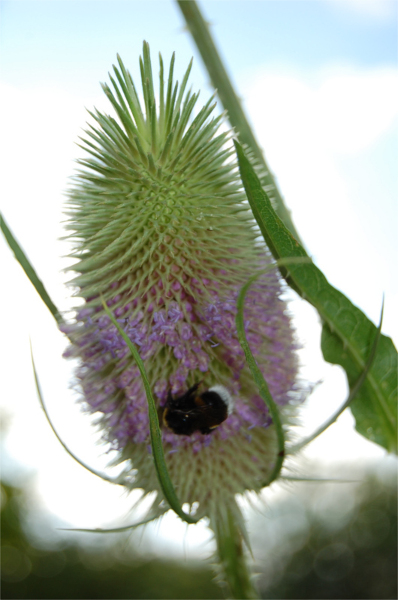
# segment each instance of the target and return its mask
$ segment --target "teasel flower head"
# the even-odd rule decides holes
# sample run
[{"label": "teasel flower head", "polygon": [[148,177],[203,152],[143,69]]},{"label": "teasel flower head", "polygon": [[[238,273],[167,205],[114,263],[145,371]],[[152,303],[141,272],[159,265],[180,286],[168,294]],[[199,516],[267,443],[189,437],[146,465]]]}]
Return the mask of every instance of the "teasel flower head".
[{"label": "teasel flower head", "polygon": [[[222,510],[238,515],[235,496],[249,490],[260,491],[275,464],[276,446],[274,428],[267,408],[254,383],[237,336],[235,323],[238,291],[251,275],[262,272],[272,259],[261,239],[240,183],[231,142],[232,132],[219,131],[224,116],[213,116],[215,104],[213,97],[195,114],[198,94],[187,90],[190,65],[180,86],[173,81],[174,55],[165,83],[163,62],[160,56],[159,96],[156,100],[148,45],[144,44],[143,57],[140,61],[143,101],[141,105],[133,80],[120,59],[111,81],[113,88],[102,86],[115,112],[115,117],[98,112],[91,113],[96,124],[88,128],[83,144],[90,157],[83,159],[69,196],[68,227],[74,245],[73,286],[83,302],[76,310],[75,320],[63,328],[72,342],[66,354],[79,360],[76,376],[86,411],[96,414],[104,439],[132,471],[133,486],[148,492],[158,491],[157,504],[162,500],[151,452],[147,400],[139,370],[124,340],[103,309],[102,297],[142,357],[158,408],[166,463],[180,502],[195,507],[198,518],[207,515],[212,522]],[[272,269],[253,283],[245,302],[244,315],[246,336],[257,363],[265,377],[274,400],[283,412],[295,399],[297,363],[294,338],[277,269]],[[198,430],[186,435],[176,433],[163,422],[162,412],[169,399],[182,397],[196,383],[198,395],[215,386],[223,386],[233,404],[226,419],[209,434]]]}]

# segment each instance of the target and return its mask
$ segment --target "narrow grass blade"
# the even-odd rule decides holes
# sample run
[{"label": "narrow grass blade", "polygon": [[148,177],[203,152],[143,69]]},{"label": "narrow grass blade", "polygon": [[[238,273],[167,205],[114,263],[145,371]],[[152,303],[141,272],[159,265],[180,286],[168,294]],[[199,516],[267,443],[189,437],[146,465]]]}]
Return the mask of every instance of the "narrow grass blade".
[{"label": "narrow grass blade", "polygon": [[114,528],[105,529],[99,528],[89,529],[91,528],[57,528],[58,530],[63,531],[68,531],[90,533],[98,533],[102,534],[113,533],[118,533],[128,531],[149,523],[157,519],[161,515],[156,515],[144,519],[136,523],[130,525]]},{"label": "narrow grass blade", "polygon": [[62,319],[57,308],[51,299],[42,282],[16,239],[9,228],[2,215],[0,213],[0,227],[10,248],[13,252],[16,258],[39,295],[57,322],[58,323],[62,322]]},{"label": "narrow grass blade", "polygon": [[41,407],[50,426],[53,432],[57,439],[65,450],[75,461],[89,472],[110,483],[121,485],[124,485],[123,479],[117,478],[112,478],[100,472],[93,469],[81,460],[71,451],[58,434],[47,411],[44,401],[38,376],[35,364],[33,355],[32,346],[30,346],[31,352],[31,358],[35,382],[37,392],[39,400]]}]

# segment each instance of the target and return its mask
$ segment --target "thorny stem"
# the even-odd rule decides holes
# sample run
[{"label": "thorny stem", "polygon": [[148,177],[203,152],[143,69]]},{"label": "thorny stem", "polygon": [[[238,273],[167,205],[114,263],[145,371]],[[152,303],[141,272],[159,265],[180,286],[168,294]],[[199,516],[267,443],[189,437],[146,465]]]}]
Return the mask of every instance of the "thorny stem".
[{"label": "thorny stem", "polygon": [[242,532],[236,517],[230,508],[226,508],[219,511],[216,518],[211,520],[211,526],[215,534],[217,545],[218,556],[223,573],[223,576],[231,594],[231,597],[237,599],[257,599],[259,597],[252,583],[250,574],[244,553],[243,540]]},{"label": "thorny stem", "polygon": [[266,189],[272,190],[271,195],[277,214],[298,241],[300,241],[299,235],[294,225],[289,211],[285,205],[262,151],[253,133],[242,107],[241,102],[235,92],[210,33],[208,25],[204,19],[195,0],[176,0],[181,10],[208,72],[213,86],[216,90],[222,104],[228,113],[228,119],[238,135],[241,144],[246,145],[250,148],[255,159],[262,169],[262,182]]}]

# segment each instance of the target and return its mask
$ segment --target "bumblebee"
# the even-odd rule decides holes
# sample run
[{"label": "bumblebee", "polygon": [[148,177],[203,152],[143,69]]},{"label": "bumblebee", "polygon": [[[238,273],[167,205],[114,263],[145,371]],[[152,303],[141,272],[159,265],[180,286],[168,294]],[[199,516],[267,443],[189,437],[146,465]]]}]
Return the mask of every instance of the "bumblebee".
[{"label": "bumblebee", "polygon": [[219,384],[212,387],[200,394],[197,391],[202,382],[199,382],[190,388],[182,395],[174,399],[169,391],[166,403],[164,407],[162,419],[164,425],[176,434],[189,436],[198,430],[203,434],[209,434],[221,424],[232,413],[233,407],[233,401],[227,389]]}]

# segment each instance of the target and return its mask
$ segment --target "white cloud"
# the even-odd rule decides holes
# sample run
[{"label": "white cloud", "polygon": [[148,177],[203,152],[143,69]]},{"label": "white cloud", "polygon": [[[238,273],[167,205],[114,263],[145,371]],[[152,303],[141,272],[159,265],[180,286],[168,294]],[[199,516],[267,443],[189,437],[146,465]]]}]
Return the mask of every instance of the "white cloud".
[{"label": "white cloud", "polygon": [[379,137],[390,129],[398,113],[398,82],[396,70],[385,69],[370,73],[355,75],[349,72],[330,76],[314,95],[312,109],[316,112],[318,106],[319,131],[331,150],[341,154],[357,152],[373,144]]},{"label": "white cloud", "polygon": [[396,10],[396,4],[395,0],[328,0],[329,4],[341,12],[361,16],[365,18],[376,19],[383,21],[391,20],[395,18]]},{"label": "white cloud", "polygon": [[286,75],[267,73],[258,74],[246,94],[248,109],[256,115],[256,129],[274,137],[283,137],[285,132],[308,146],[320,147],[325,151],[329,150],[338,154],[355,153],[372,145],[379,137],[390,129],[398,114],[398,82],[397,73],[394,69],[388,68],[359,73],[346,68],[324,70],[318,84],[308,84],[303,79]]}]

